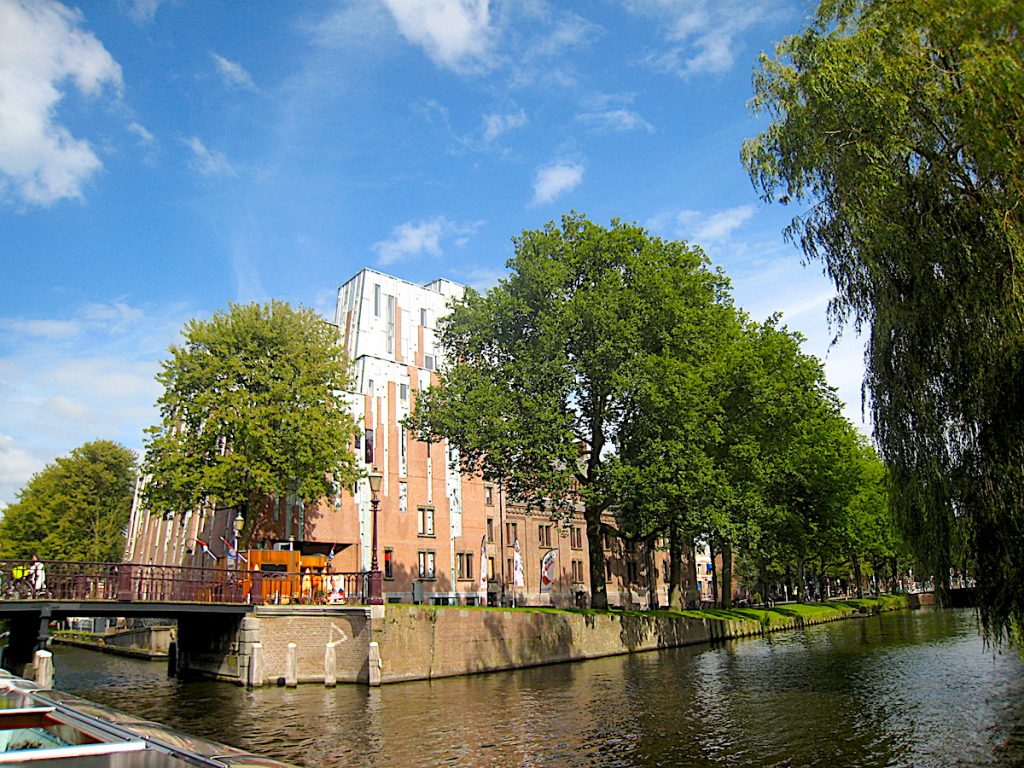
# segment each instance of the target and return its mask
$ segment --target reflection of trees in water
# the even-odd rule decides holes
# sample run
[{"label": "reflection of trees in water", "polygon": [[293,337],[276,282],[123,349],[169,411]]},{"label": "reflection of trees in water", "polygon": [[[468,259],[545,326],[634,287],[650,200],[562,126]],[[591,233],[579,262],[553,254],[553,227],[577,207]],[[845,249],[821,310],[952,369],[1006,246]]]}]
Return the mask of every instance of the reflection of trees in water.
[{"label": "reflection of trees in water", "polygon": [[1024,762],[1024,663],[1012,654],[993,655],[983,649],[971,611],[914,611],[840,622],[754,639],[475,676],[390,685],[377,689],[344,685],[330,690],[318,685],[250,690],[223,683],[167,680],[164,665],[60,648],[56,660],[60,687],[188,732],[301,765],[354,768],[393,766],[635,766],[927,764],[974,763],[1006,767]]}]

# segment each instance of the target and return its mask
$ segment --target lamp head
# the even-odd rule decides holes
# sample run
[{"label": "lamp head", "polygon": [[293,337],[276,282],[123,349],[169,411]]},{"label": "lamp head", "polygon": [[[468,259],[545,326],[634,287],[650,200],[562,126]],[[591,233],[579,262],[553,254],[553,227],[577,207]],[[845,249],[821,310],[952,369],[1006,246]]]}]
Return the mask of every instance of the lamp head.
[{"label": "lamp head", "polygon": [[368,475],[370,489],[373,494],[376,494],[380,492],[383,477],[382,473],[375,467],[373,467]]}]

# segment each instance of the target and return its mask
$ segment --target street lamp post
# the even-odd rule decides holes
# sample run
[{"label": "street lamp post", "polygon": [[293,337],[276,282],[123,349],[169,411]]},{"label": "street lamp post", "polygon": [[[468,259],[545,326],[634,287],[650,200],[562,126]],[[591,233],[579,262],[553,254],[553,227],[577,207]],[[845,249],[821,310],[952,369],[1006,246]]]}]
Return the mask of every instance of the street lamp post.
[{"label": "street lamp post", "polygon": [[369,595],[366,604],[373,605],[383,605],[382,586],[382,574],[379,569],[378,558],[378,547],[377,524],[379,500],[379,494],[383,476],[374,466],[368,476],[371,493],[372,525],[372,544],[371,567],[369,578]]}]

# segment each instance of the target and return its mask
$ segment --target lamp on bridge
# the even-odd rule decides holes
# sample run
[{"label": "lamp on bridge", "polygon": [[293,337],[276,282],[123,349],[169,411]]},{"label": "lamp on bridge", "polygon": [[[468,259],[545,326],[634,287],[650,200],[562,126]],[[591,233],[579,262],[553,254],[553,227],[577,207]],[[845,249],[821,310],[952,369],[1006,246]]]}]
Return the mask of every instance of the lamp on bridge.
[{"label": "lamp on bridge", "polygon": [[382,586],[382,575],[379,569],[378,555],[377,520],[378,515],[379,497],[383,476],[377,468],[373,467],[369,473],[368,478],[371,494],[372,524],[372,545],[371,568],[369,578],[369,595],[366,604],[373,605],[383,605]]}]

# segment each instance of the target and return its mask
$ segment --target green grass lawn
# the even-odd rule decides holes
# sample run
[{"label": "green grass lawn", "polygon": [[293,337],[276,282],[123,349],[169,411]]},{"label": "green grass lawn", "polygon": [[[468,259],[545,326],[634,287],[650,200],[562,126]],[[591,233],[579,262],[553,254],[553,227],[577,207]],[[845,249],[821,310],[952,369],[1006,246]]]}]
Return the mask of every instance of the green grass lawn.
[{"label": "green grass lawn", "polygon": [[719,620],[740,620],[755,621],[765,626],[769,626],[797,616],[807,622],[852,615],[876,605],[879,611],[894,610],[907,607],[907,597],[899,595],[885,595],[878,598],[853,599],[844,601],[829,601],[822,603],[790,603],[770,608],[750,607],[723,609],[718,608],[694,610],[672,611],[665,609],[650,611],[626,611],[617,609],[601,610],[578,608],[561,608],[537,606],[505,607],[471,606],[417,606],[401,603],[388,604],[389,609],[467,610],[501,612],[569,614],[656,617],[680,617]]}]

